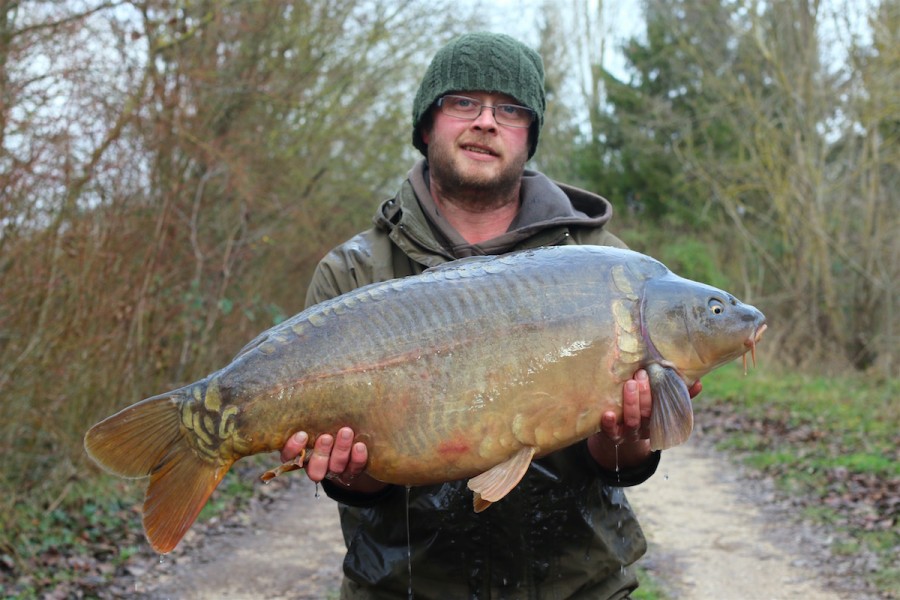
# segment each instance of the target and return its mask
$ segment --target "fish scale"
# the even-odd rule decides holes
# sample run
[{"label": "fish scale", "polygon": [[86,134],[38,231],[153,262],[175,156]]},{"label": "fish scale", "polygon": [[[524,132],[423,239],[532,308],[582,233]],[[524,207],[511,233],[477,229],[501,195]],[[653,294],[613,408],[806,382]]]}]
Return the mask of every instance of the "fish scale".
[{"label": "fish scale", "polygon": [[[144,529],[155,550],[166,553],[176,546],[233,462],[246,455],[279,450],[293,433],[306,430],[311,441],[349,425],[368,449],[367,474],[397,485],[421,485],[468,478],[476,511],[502,499],[517,483],[533,459],[571,445],[598,431],[601,414],[608,411],[621,415],[622,385],[639,367],[649,370],[653,399],[649,442],[658,449],[678,445],[691,434],[692,410],[686,387],[712,369],[753,349],[765,325],[763,314],[718,289],[678,277],[659,262],[636,252],[605,247],[565,246],[457,261],[408,278],[373,284],[312,307],[256,337],[226,366],[191,385],[135,403],[89,429],[84,442],[89,455],[108,471],[127,477],[149,477],[144,506]],[[265,477],[294,468],[283,465]]]}]

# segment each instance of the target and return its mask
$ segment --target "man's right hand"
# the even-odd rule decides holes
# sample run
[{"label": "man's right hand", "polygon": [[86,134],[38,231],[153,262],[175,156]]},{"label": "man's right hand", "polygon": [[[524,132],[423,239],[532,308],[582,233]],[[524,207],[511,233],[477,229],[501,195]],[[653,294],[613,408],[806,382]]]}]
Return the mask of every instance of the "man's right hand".
[{"label": "man's right hand", "polygon": [[[364,472],[368,461],[367,446],[362,442],[354,442],[354,431],[349,427],[343,427],[338,432],[336,438],[329,434],[320,435],[316,440],[305,466],[305,470],[309,479],[317,483],[326,478],[354,492],[363,493],[375,493],[388,485],[372,478]],[[294,434],[285,444],[281,452],[281,460],[286,463],[296,458],[308,444],[308,433],[300,431]]]}]

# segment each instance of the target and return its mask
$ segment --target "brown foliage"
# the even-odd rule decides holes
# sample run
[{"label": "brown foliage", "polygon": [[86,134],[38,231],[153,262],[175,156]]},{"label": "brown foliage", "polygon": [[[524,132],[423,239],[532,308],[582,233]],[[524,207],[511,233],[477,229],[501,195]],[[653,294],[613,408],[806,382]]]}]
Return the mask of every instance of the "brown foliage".
[{"label": "brown foliage", "polygon": [[34,501],[56,498],[63,482],[85,470],[80,438],[91,423],[132,402],[203,376],[224,363],[252,336],[302,307],[307,278],[322,252],[367,224],[381,193],[394,187],[410,165],[409,108],[423,61],[464,22],[442,23],[447,12],[427,3],[282,1],[270,2],[31,3],[27,12],[14,3],[0,6],[0,398],[4,416],[0,431],[0,450],[8,459],[2,482],[2,510],[27,494]]}]

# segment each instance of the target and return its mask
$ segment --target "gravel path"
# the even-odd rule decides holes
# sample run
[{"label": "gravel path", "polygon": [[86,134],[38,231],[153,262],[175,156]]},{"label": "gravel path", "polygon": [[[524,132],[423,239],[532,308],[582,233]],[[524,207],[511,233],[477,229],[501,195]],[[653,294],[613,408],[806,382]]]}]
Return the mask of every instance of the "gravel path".
[{"label": "gravel path", "polygon": [[193,535],[189,533],[181,546],[161,560],[148,563],[145,570],[138,573],[133,588],[136,597],[149,599],[208,600],[242,599],[293,600],[321,600],[338,597],[344,548],[335,502],[317,491],[311,482],[295,473],[284,477],[292,477],[290,488],[276,491],[271,502],[253,504],[231,527],[215,528]]},{"label": "gravel path", "polygon": [[814,562],[797,543],[801,537],[796,524],[787,524],[775,514],[776,507],[765,508],[757,484],[742,480],[724,458],[719,458],[689,443],[665,452],[656,476],[642,485],[628,491],[628,496],[650,542],[650,550],[643,560],[665,582],[672,597],[695,600],[745,599],[750,600],[839,600],[845,597],[828,588],[815,568]]},{"label": "gravel path", "polygon": [[[666,452],[655,478],[627,492],[650,541],[650,551],[640,563],[659,578],[672,598],[679,600],[837,600],[875,598],[852,589],[852,582],[829,580],[820,574],[827,558],[827,536],[790,522],[760,482],[743,479],[728,460],[692,442]],[[304,477],[291,474],[290,486],[266,490],[265,497],[227,523],[212,523],[192,529],[182,544],[162,560],[149,559],[132,567],[130,578],[117,584],[131,596],[148,599],[337,599],[343,550],[335,503],[317,491]]]}]

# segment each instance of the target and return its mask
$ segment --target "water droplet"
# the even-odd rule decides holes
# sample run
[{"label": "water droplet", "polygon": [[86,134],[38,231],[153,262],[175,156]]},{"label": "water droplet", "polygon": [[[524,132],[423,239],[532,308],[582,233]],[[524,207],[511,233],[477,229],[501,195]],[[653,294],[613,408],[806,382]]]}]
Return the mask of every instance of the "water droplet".
[{"label": "water droplet", "polygon": [[160,565],[164,564],[166,559],[165,555],[159,555],[159,563]]},{"label": "water droplet", "polygon": [[316,500],[320,499],[319,483],[317,482],[316,481],[315,488],[315,492],[314,496]]},{"label": "water droplet", "polygon": [[617,481],[617,483],[621,483],[620,471],[619,460],[619,444],[615,444],[615,470]]},{"label": "water droplet", "polygon": [[408,573],[409,580],[408,585],[408,596],[409,600],[413,600],[412,575],[411,550],[411,540],[409,516],[410,492],[412,486],[406,485],[406,523],[407,545]]}]

